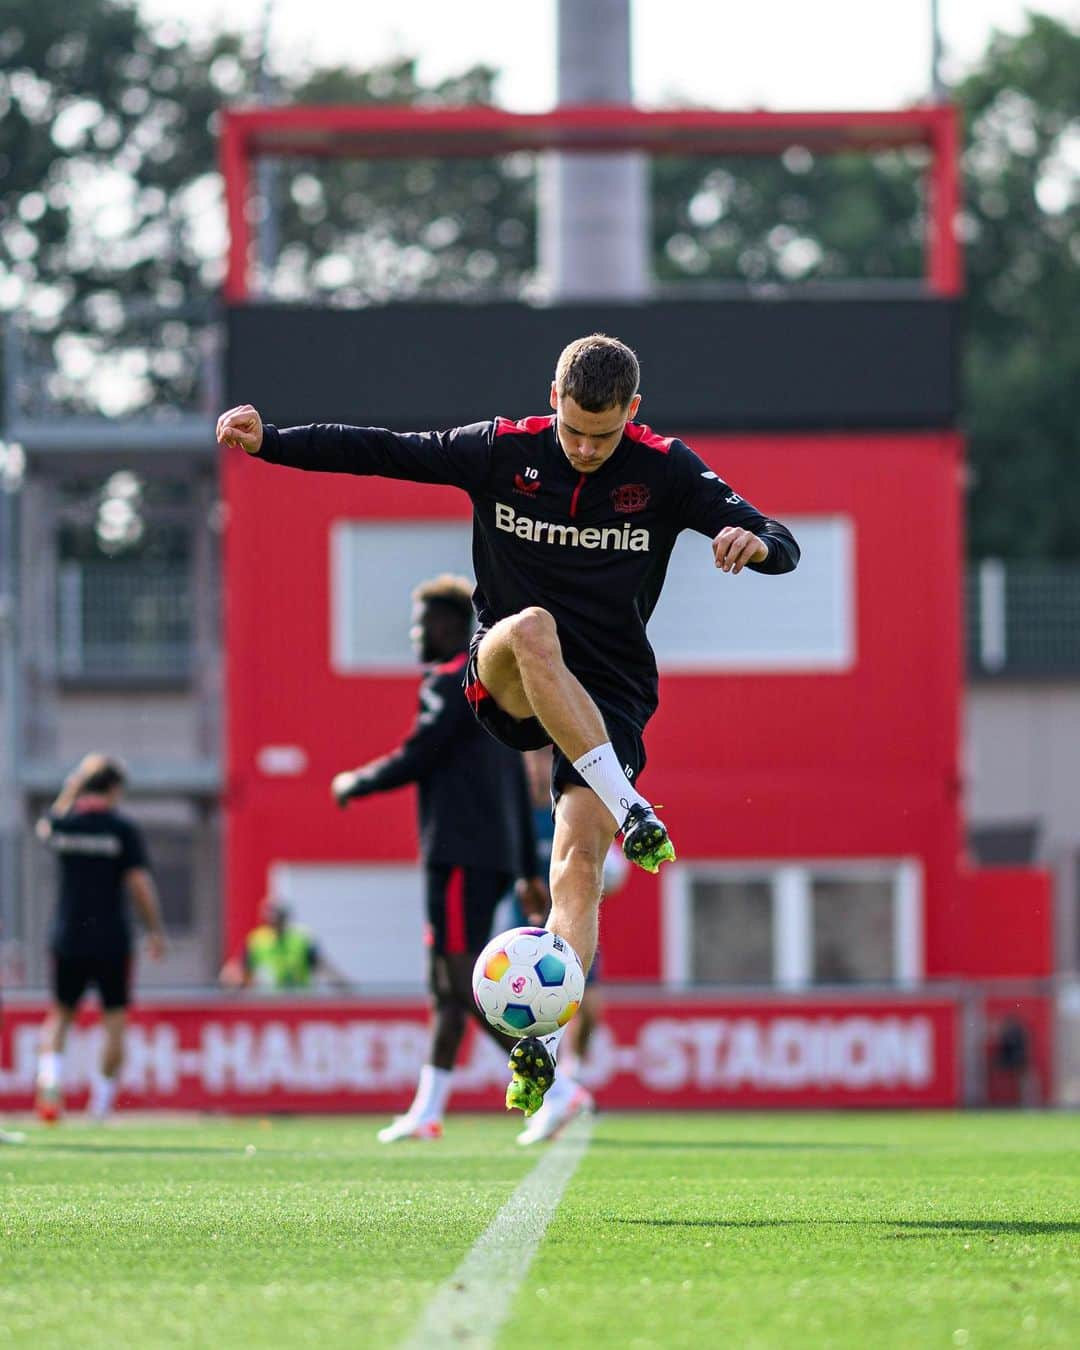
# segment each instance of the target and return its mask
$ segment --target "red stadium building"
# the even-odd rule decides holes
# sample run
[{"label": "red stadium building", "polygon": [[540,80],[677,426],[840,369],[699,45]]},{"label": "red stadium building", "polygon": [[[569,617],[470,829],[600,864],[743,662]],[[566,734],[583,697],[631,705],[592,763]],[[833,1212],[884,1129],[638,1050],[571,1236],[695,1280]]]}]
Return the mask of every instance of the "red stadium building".
[{"label": "red stadium building", "polygon": [[[800,570],[784,579],[715,575],[705,540],[680,541],[651,631],[661,668],[661,708],[648,729],[647,794],[664,804],[680,857],[658,880],[638,874],[603,914],[604,975],[613,993],[602,1101],[659,1103],[950,1102],[960,1099],[961,990],[966,981],[1045,977],[1052,970],[1049,879],[1038,872],[974,870],[965,859],[959,750],[963,442],[956,425],[960,262],[956,237],[956,116],[942,107],[887,114],[747,115],[575,109],[528,117],[493,110],[265,109],[226,114],[222,143],[230,216],[228,401],[254,403],[271,422],[342,420],[407,429],[545,412],[549,373],[562,344],[585,331],[613,331],[638,349],[646,379],[642,421],[687,440],[737,491],[791,525],[804,550]],[[794,143],[821,153],[921,145],[929,151],[926,279],[904,291],[806,292],[623,305],[414,305],[352,311],[300,309],[249,301],[248,191],[255,156],[491,154],[517,149],[646,149],[651,153],[779,153]],[[423,956],[413,797],[406,791],[338,813],[328,797],[332,774],[389,749],[411,722],[418,676],[407,646],[409,589],[426,574],[469,568],[470,502],[455,490],[390,481],[297,474],[226,453],[222,467],[227,517],[227,946],[237,948],[269,886],[283,893],[373,1000],[420,988]],[[1049,1088],[1046,1008],[1027,1006],[1043,1096]],[[378,1091],[331,1094],[380,1106],[399,1099],[384,1080]],[[357,828],[361,813],[378,811],[378,831]],[[409,1024],[420,1012],[394,1005]]]}]

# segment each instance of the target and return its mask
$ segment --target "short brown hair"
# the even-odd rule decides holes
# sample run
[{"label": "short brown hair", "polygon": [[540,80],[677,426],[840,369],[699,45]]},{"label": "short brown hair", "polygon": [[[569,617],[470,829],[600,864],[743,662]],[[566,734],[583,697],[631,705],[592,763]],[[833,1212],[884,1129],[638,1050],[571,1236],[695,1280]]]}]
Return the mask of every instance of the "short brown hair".
[{"label": "short brown hair", "polygon": [[612,407],[625,408],[637,392],[640,381],[639,362],[633,350],[619,340],[599,332],[575,340],[564,348],[558,360],[555,379],[558,396],[572,398],[584,412],[602,412]]},{"label": "short brown hair", "polygon": [[473,617],[472,594],[474,585],[464,576],[445,573],[420,583],[411,593],[414,602],[424,604],[434,602],[444,604],[460,616],[466,625],[471,625]]}]

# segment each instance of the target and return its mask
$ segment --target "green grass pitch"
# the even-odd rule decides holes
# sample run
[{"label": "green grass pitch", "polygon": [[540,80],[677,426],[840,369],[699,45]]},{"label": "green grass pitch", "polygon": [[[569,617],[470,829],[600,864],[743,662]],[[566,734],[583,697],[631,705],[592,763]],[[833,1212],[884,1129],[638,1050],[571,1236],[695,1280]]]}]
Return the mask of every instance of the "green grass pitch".
[{"label": "green grass pitch", "polygon": [[[1080,1117],[1021,1113],[989,1114],[602,1115],[498,1339],[499,1347],[946,1347],[1080,1346]],[[514,1146],[515,1121],[498,1117],[451,1117],[441,1144],[378,1145],[369,1118],[122,1122],[105,1130],[70,1122],[52,1130],[30,1125],[25,1146],[0,1148],[0,1346],[70,1347],[396,1346],[405,1339],[437,1286],[448,1277],[539,1155]]]}]

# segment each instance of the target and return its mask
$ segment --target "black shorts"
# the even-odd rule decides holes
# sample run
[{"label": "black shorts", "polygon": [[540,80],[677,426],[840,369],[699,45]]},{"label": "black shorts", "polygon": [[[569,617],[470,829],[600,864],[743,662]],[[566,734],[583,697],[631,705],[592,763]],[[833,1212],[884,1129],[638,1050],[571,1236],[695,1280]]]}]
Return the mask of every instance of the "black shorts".
[{"label": "black shorts", "polygon": [[475,716],[485,730],[504,745],[520,751],[539,749],[551,744],[551,738],[536,718],[517,719],[499,707],[480,680],[478,670],[478,647],[487,630],[479,629],[473,634],[464,679],[465,696]]},{"label": "black shorts", "polygon": [[491,937],[495,909],[508,891],[513,880],[509,874],[486,869],[429,863],[426,868],[426,899],[430,946],[434,955],[479,954]]},{"label": "black shorts", "polygon": [[131,955],[102,958],[75,958],[53,955],[53,991],[56,1002],[68,1009],[75,1009],[89,987],[94,986],[98,991],[103,1009],[109,1011],[126,1008],[130,1001]]},{"label": "black shorts", "polygon": [[[486,731],[502,743],[520,751],[538,749],[552,744],[551,738],[537,718],[516,719],[499,706],[479,679],[477,651],[486,630],[477,630],[471,642],[464,680],[465,695],[474,714]],[[605,723],[612,745],[629,782],[636,784],[646,764],[646,755],[641,730],[628,716],[593,696]],[[551,790],[553,807],[567,785],[589,786],[559,748],[553,747]]]}]

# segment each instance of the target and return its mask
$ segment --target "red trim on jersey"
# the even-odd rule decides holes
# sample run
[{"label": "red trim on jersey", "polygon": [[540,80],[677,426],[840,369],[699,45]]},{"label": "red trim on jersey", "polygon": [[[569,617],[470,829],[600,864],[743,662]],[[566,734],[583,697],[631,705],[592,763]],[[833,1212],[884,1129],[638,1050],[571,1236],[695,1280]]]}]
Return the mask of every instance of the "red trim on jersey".
[{"label": "red trim on jersey", "polygon": [[579,481],[572,495],[569,512],[571,518],[575,518],[578,499],[587,476],[584,472],[579,475]]},{"label": "red trim on jersey", "polygon": [[524,433],[530,435],[538,435],[542,433],[553,425],[555,419],[553,415],[528,417],[515,421],[499,416],[495,420],[495,436]]},{"label": "red trim on jersey", "polygon": [[478,679],[466,685],[464,690],[465,696],[470,705],[475,711],[482,701],[491,697],[490,693],[486,689]]},{"label": "red trim on jersey", "polygon": [[454,657],[442,663],[435,667],[435,672],[439,674],[453,674],[458,672],[464,668],[468,661],[468,652],[462,652]]},{"label": "red trim on jersey", "polygon": [[97,812],[106,812],[112,809],[112,802],[103,794],[88,794],[78,796],[72,809],[78,814]]},{"label": "red trim on jersey", "polygon": [[467,949],[464,884],[464,869],[458,865],[451,869],[446,885],[445,898],[445,950],[447,955],[464,953]]},{"label": "red trim on jersey", "polygon": [[628,422],[625,427],[625,435],[633,441],[643,444],[664,454],[669,453],[674,437],[661,437],[646,425],[633,422]]}]

